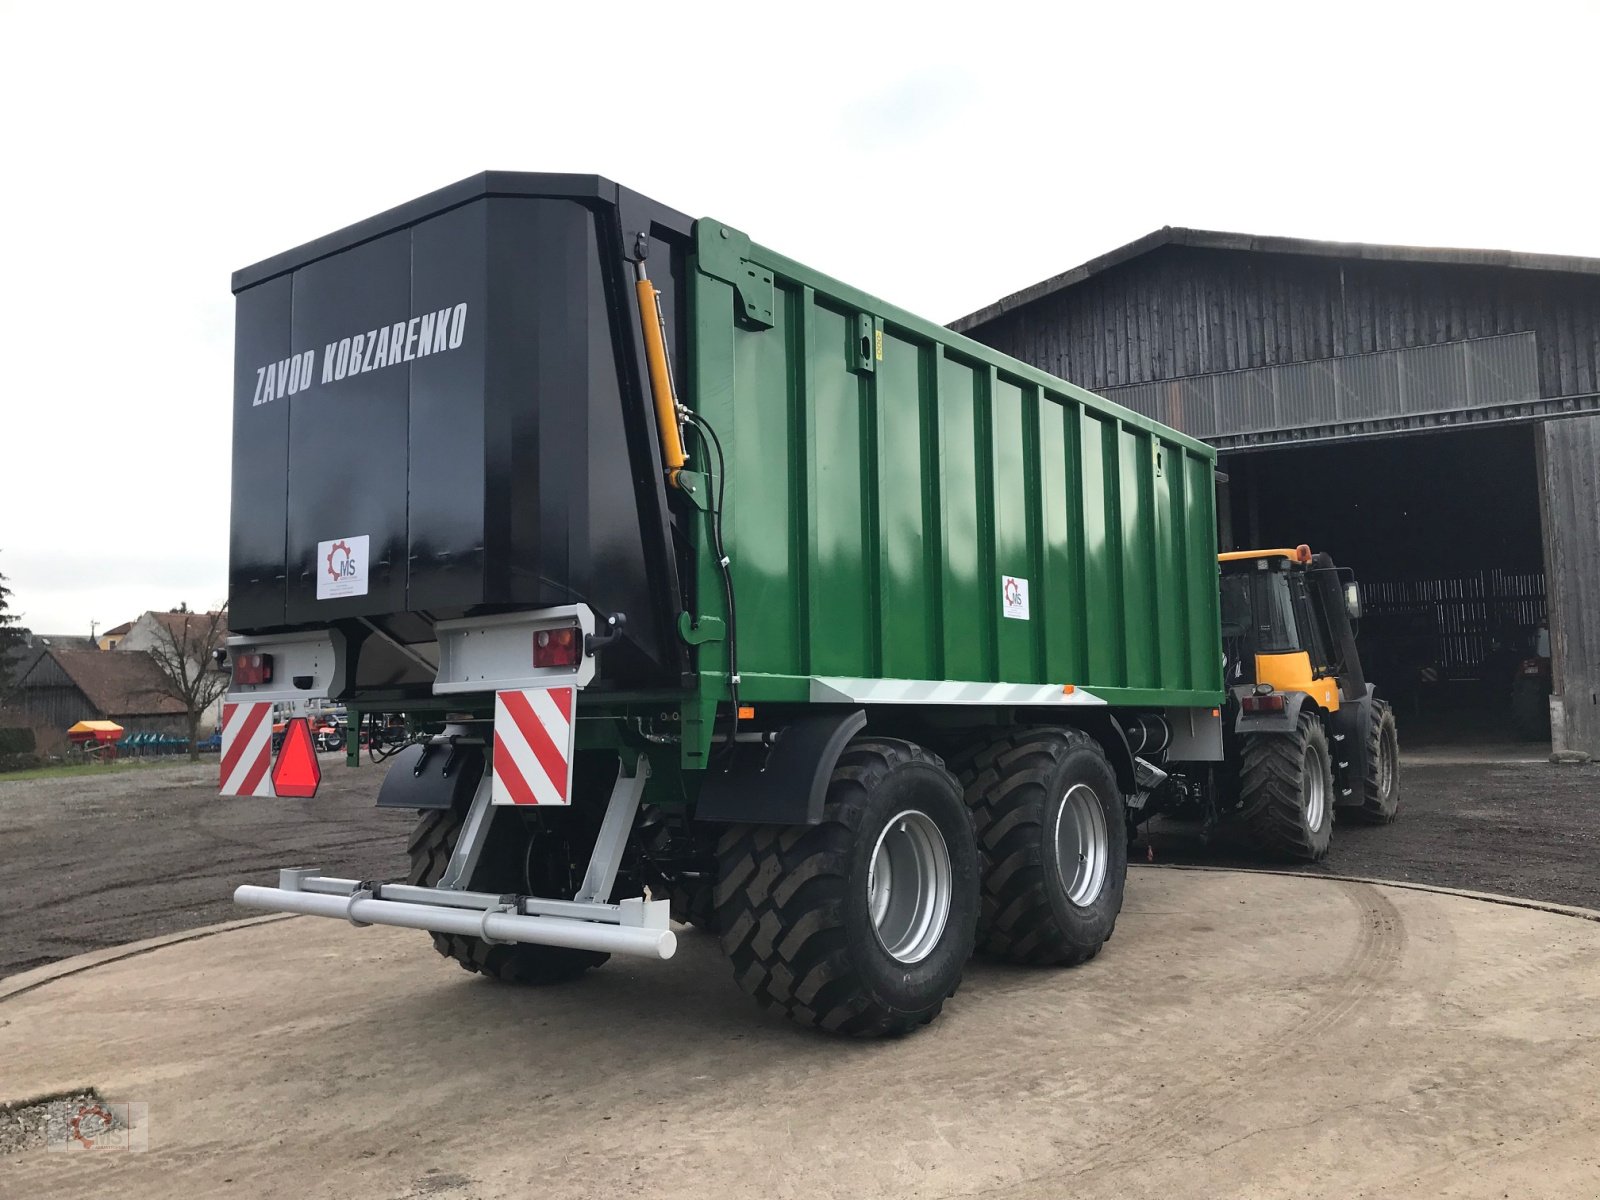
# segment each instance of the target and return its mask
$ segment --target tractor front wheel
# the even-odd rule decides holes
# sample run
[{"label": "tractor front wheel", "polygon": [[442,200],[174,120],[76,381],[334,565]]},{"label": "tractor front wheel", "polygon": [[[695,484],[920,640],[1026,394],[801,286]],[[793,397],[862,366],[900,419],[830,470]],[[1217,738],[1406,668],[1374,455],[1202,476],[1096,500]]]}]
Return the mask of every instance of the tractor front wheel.
[{"label": "tractor front wheel", "polygon": [[1314,711],[1302,709],[1293,732],[1243,734],[1239,740],[1238,785],[1240,801],[1239,830],[1247,844],[1272,857],[1297,861],[1321,861],[1329,851],[1333,821],[1333,782],[1328,740],[1323,724]]}]

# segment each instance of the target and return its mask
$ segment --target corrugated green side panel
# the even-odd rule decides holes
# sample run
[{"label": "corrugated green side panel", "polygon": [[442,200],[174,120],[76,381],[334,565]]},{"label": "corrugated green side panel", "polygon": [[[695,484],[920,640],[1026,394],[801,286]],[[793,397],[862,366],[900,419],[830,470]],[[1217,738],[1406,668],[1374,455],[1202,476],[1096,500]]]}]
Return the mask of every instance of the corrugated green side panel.
[{"label": "corrugated green side panel", "polygon": [[[813,676],[1078,685],[1117,704],[1214,704],[1222,697],[1212,450],[1204,444],[909,313],[902,312],[702,220],[693,296],[689,402],[717,427],[730,459],[725,531],[737,593],[741,695],[751,700],[805,699]],[[1028,581],[1028,620],[1003,616],[1002,581],[1008,575]],[[703,613],[721,616],[720,590],[709,553],[698,555]],[[736,320],[736,313],[766,312],[766,291],[740,291],[740,283],[771,273],[771,324]],[[715,676],[726,669],[722,646],[705,646],[701,669]]]}]

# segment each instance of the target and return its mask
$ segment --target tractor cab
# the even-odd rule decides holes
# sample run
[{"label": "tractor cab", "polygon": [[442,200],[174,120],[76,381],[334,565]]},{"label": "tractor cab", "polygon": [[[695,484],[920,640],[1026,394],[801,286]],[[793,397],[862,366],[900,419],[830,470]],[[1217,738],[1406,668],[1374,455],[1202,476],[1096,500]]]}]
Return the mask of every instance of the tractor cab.
[{"label": "tractor cab", "polygon": [[1354,620],[1360,616],[1359,587],[1326,553],[1313,555],[1307,545],[1294,548],[1240,551],[1221,554],[1221,616],[1227,684],[1240,699],[1243,712],[1284,712],[1286,694],[1302,694],[1330,714],[1366,695],[1366,686],[1354,640]]},{"label": "tractor cab", "polygon": [[1231,823],[1265,850],[1285,858],[1316,861],[1327,853],[1335,808],[1355,821],[1382,824],[1393,820],[1398,806],[1398,742],[1394,715],[1365,679],[1354,637],[1354,621],[1360,617],[1360,590],[1348,573],[1304,544],[1294,548],[1228,552],[1219,556],[1221,626],[1228,693],[1225,721],[1228,767],[1214,796],[1214,816]]}]

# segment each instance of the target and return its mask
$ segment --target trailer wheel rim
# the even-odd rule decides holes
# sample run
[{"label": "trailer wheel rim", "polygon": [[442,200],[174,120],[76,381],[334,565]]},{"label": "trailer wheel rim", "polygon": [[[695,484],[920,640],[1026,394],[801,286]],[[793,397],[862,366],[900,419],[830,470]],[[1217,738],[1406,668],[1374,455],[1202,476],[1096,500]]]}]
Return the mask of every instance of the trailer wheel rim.
[{"label": "trailer wheel rim", "polygon": [[1307,826],[1312,832],[1321,829],[1326,815],[1327,801],[1326,788],[1327,764],[1322,750],[1314,744],[1308,744],[1307,749],[1304,776],[1305,809]]},{"label": "trailer wheel rim", "polygon": [[1069,788],[1057,812],[1055,836],[1058,866],[1063,889],[1070,903],[1078,907],[1087,907],[1099,897],[1106,880],[1110,855],[1110,842],[1103,806],[1097,792],[1087,784],[1079,783]]},{"label": "trailer wheel rim", "polygon": [[933,819],[919,810],[907,809],[894,816],[885,826],[875,844],[867,884],[869,912],[878,941],[892,958],[905,965],[920,962],[939,944],[948,921],[953,890],[953,878],[949,852],[944,836]]}]

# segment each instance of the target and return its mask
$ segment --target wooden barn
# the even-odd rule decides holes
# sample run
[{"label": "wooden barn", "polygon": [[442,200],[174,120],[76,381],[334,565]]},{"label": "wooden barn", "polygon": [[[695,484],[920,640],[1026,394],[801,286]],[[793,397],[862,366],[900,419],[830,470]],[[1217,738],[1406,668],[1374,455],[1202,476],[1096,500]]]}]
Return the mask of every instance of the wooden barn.
[{"label": "wooden barn", "polygon": [[1224,480],[1220,535],[1225,545],[1312,544],[1354,570],[1368,598],[1360,636],[1369,673],[1399,704],[1417,738],[1539,736],[1512,717],[1515,678],[1541,669],[1555,749],[1600,752],[1600,260],[1507,252],[1333,243],[1168,227],[951,323],[959,331],[1212,443]]},{"label": "wooden barn", "polygon": [[11,707],[28,724],[63,732],[81,720],[114,720],[128,732],[186,733],[186,709],[182,702],[163,692],[160,671],[147,653],[46,647],[23,668],[14,685]]}]

